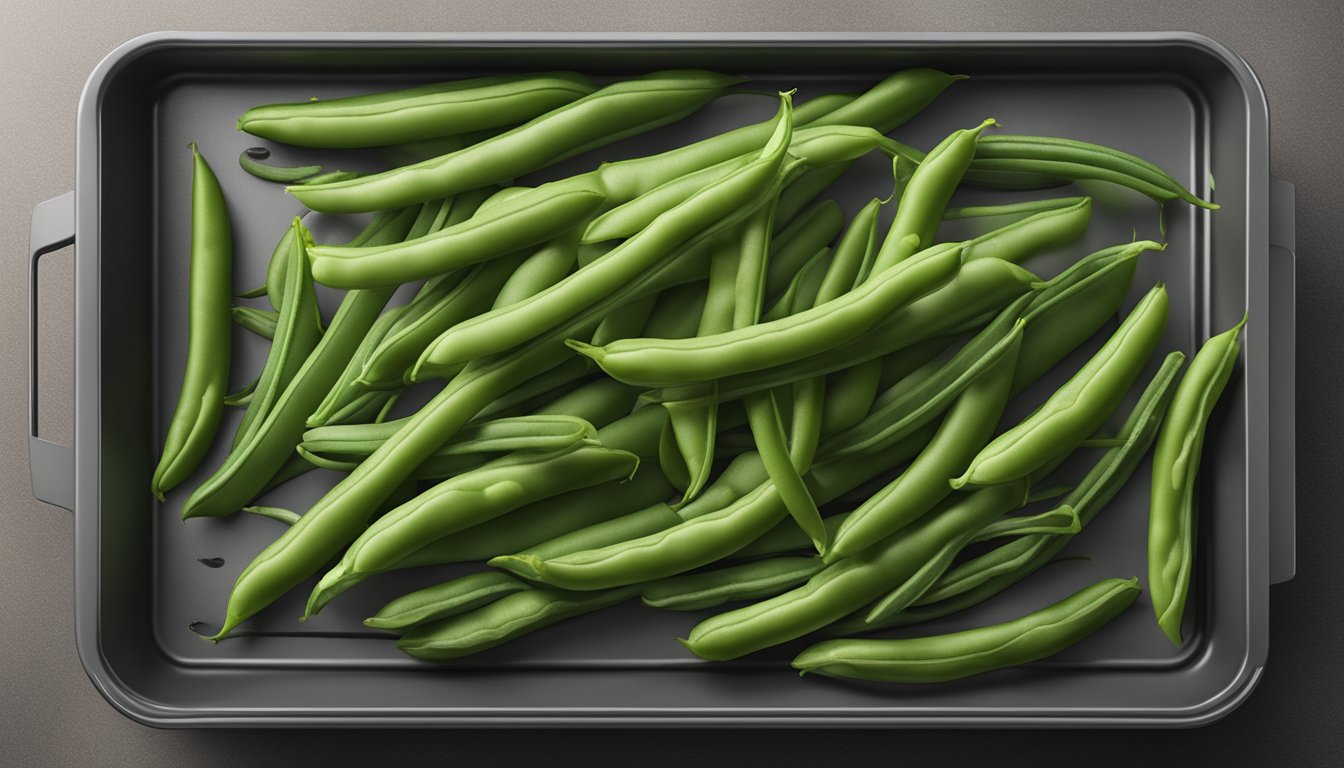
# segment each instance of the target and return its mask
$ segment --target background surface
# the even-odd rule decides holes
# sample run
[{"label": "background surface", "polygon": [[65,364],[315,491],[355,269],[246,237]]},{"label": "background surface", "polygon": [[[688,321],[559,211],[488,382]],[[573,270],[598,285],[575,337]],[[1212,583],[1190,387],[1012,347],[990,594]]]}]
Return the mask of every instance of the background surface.
[{"label": "background surface", "polygon": [[[243,2],[9,0],[0,34],[0,194],[0,435],[0,754],[9,765],[168,766],[350,764],[444,761],[465,765],[516,762],[665,765],[868,763],[1074,765],[1182,764],[1187,765],[1343,765],[1344,661],[1337,642],[1344,628],[1344,593],[1340,585],[1344,523],[1336,508],[1344,492],[1337,437],[1343,405],[1338,394],[1344,359],[1332,340],[1344,313],[1344,263],[1334,251],[1344,236],[1344,196],[1338,184],[1344,165],[1337,134],[1344,112],[1338,84],[1344,80],[1344,6],[1332,0],[1269,4],[1252,0],[1068,2],[1061,0],[942,0],[914,5],[857,0],[586,2],[579,0],[517,0],[507,3],[388,0],[250,0]],[[32,206],[73,186],[75,107],[85,77],[102,56],[128,38],[154,30],[431,31],[1047,31],[1190,30],[1213,36],[1247,58],[1262,80],[1271,108],[1271,171],[1297,185],[1299,358],[1298,363],[1298,577],[1272,591],[1271,653],[1266,676],[1246,705],[1212,727],[1178,732],[819,732],[815,731],[291,732],[171,732],[148,729],[123,718],[101,699],[82,672],[73,644],[72,516],[31,499],[26,452],[26,283],[24,255]],[[72,262],[67,251],[44,259],[42,273],[42,436],[67,443],[72,432]]]}]

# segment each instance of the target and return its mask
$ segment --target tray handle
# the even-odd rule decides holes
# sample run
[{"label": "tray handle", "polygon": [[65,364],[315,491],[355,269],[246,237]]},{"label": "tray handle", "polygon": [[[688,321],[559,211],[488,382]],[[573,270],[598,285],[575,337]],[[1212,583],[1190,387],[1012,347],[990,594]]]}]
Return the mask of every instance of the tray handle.
[{"label": "tray handle", "polygon": [[34,497],[41,501],[70,510],[74,509],[74,449],[38,437],[38,403],[37,399],[38,377],[38,261],[44,255],[72,244],[75,239],[74,193],[68,193],[41,203],[34,208],[30,228],[29,271],[29,436],[28,440],[31,483]]},{"label": "tray handle", "polygon": [[1269,202],[1269,339],[1269,422],[1270,426],[1269,465],[1269,582],[1275,584],[1291,580],[1296,574],[1295,435],[1295,189],[1292,183],[1271,176]]}]

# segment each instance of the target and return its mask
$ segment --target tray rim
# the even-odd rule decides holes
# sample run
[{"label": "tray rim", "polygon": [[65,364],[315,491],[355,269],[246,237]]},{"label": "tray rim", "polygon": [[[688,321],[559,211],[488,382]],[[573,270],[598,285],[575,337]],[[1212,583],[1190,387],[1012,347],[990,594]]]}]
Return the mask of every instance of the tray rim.
[{"label": "tray rim", "polygon": [[[988,727],[1202,726],[1223,717],[1247,699],[1262,676],[1269,635],[1265,620],[1247,626],[1248,653],[1236,674],[1220,692],[1195,707],[1147,716],[1120,710],[1078,710],[1062,715],[1036,710],[1013,713],[924,716],[885,713],[870,707],[831,709],[827,715],[740,708],[581,708],[473,710],[473,715],[447,709],[430,714],[393,708],[297,715],[269,708],[239,708],[213,713],[164,705],[146,699],[119,677],[103,652],[98,600],[100,546],[99,455],[100,283],[97,260],[76,258],[75,437],[75,637],[79,658],[95,687],[119,712],[142,724],[164,728],[230,726],[413,727],[662,726],[773,727],[808,725],[832,727]],[[160,49],[201,45],[276,48],[486,46],[516,45],[585,46],[648,44],[669,47],[696,45],[859,45],[939,48],[957,44],[1009,48],[1028,46],[1192,47],[1212,56],[1232,75],[1247,101],[1247,175],[1271,180],[1268,167],[1268,109],[1262,85],[1245,60],[1214,39],[1194,32],[910,33],[408,33],[199,32],[160,31],[137,36],[114,49],[93,69],[80,96],[77,119],[77,180],[98,167],[100,114],[106,86],[132,61]],[[1247,510],[1266,510],[1266,514],[1248,514],[1248,539],[1253,547],[1268,547],[1267,449],[1249,440],[1252,434],[1268,435],[1268,405],[1248,408]],[[1268,390],[1267,328],[1247,334],[1247,400]],[[98,224],[97,185],[83,182],[75,190],[76,242],[95,243]],[[1267,558],[1249,557],[1247,563],[1249,615],[1268,617]],[[1249,248],[1268,242],[1268,189],[1249,191],[1246,227]],[[1252,259],[1248,265],[1247,298],[1251,307],[1268,307],[1267,266]]]}]

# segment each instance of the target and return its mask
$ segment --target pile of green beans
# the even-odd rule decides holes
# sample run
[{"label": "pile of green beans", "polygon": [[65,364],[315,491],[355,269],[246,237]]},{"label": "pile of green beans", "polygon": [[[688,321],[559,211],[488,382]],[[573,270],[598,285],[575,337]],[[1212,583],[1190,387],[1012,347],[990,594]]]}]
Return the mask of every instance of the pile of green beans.
[{"label": "pile of green beans", "polygon": [[[1160,168],[1120,150],[1073,139],[1002,134],[993,118],[958,128],[926,153],[888,136],[963,78],[924,68],[897,72],[861,94],[780,95],[774,117],[652,155],[615,160],[593,151],[689,117],[746,81],[730,74],[685,69],[611,80],[564,72],[474,78],[387,92],[254,106],[237,123],[253,139],[296,146],[294,166],[265,165],[270,147],[247,147],[236,156],[253,183],[288,182],[285,195],[322,214],[372,213],[371,222],[348,244],[317,243],[297,216],[271,252],[263,286],[232,297],[231,225],[222,188],[194,144],[189,343],[181,393],[150,488],[186,518],[224,517],[242,509],[283,522],[283,532],[238,574],[215,642],[315,575],[304,617],[389,572],[472,563],[475,569],[390,600],[364,624],[399,636],[397,648],[427,662],[458,659],[620,602],[701,614],[681,642],[699,658],[724,662],[821,632],[828,636],[793,659],[801,672],[908,684],[951,680],[1042,659],[1094,633],[1137,598],[1138,580],[1107,579],[1049,607],[1005,624],[916,639],[848,638],[966,611],[1048,564],[1120,490],[1154,446],[1148,584],[1160,628],[1178,646],[1191,582],[1197,467],[1215,403],[1234,375],[1243,323],[1209,340],[1181,380],[1182,351],[1168,353],[1116,434],[1106,428],[1164,341],[1170,299],[1161,283],[1133,297],[1138,260],[1181,257],[1146,239],[1078,255],[1059,273],[1040,274],[1038,255],[1068,253],[1099,214],[1087,196],[954,206],[964,185],[1025,190],[1076,180],[1104,181],[1206,212],[1218,209]],[[878,158],[893,174],[850,216],[829,194],[854,166]],[[303,514],[267,504],[270,491],[318,467],[339,477]],[[228,405],[244,407],[225,460],[181,498],[175,491],[207,457]],[[270,345],[261,371],[238,372],[230,355],[233,325]],[[329,149],[376,149],[385,171],[324,173]],[[1051,475],[1072,455],[1100,448],[1103,456],[1070,488]],[[1034,385],[1096,336],[1099,346],[1050,393]],[[589,170],[539,183],[530,175],[580,155]],[[943,221],[986,221],[968,240],[939,237]],[[316,285],[343,292],[338,310],[323,322]],[[1014,426],[999,422],[1022,403],[1032,410]],[[412,388],[437,390],[412,413]]]}]

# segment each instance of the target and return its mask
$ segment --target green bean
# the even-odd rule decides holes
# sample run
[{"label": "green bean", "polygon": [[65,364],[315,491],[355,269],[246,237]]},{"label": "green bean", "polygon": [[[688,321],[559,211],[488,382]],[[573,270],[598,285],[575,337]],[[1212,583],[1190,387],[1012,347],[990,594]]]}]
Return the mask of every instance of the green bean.
[{"label": "green bean", "polygon": [[965,260],[993,258],[1016,262],[1026,257],[1073,242],[1080,238],[1086,229],[1091,217],[1091,198],[1083,197],[1067,206],[1042,210],[969,241],[965,253]]},{"label": "green bean", "polygon": [[1179,199],[1201,208],[1216,210],[1219,206],[1201,199],[1190,192],[1159,167],[1130,154],[1108,147],[1079,141],[1050,137],[1011,135],[992,136],[976,150],[975,170],[1022,171],[1071,179],[1095,179],[1113,182],[1136,190],[1160,202]]},{"label": "green bean", "polygon": [[1021,296],[1038,280],[1033,274],[1011,264],[995,260],[977,260],[968,263],[944,286],[898,310],[886,321],[854,342],[798,362],[729,377],[718,381],[722,401],[737,398],[748,392],[838,371],[918,344],[923,340],[941,336],[970,319],[1003,308],[1008,302]]},{"label": "green bean", "polygon": [[281,167],[268,165],[262,162],[270,156],[270,150],[264,147],[254,147],[243,151],[239,156],[239,163],[243,170],[255,177],[267,181],[282,183],[287,183],[304,180],[321,172],[323,167],[317,165],[290,167]]},{"label": "green bean", "polygon": [[1239,337],[1246,323],[1244,318],[1230,329],[1209,339],[1194,357],[1187,373],[1175,390],[1168,416],[1161,428],[1154,450],[1148,545],[1149,588],[1157,621],[1167,638],[1178,647],[1182,644],[1181,625],[1193,571],[1196,521],[1194,503],[1195,486],[1209,418],[1230,379],[1240,352]]},{"label": "green bean", "polygon": [[403,205],[515,178],[581,153],[671,123],[699,110],[741,80],[705,71],[685,70],[656,73],[609,85],[544,114],[520,126],[448,155],[355,180],[321,187],[294,188],[290,191],[306,206],[323,212],[344,213]]},{"label": "green bean", "polygon": [[384,605],[375,615],[364,620],[365,626],[397,632],[402,632],[416,625],[461,614],[499,599],[504,596],[528,589],[526,584],[506,574],[495,571],[484,571],[466,575],[403,595]]},{"label": "green bean", "polygon": [[[1031,534],[1011,541],[949,570],[909,608],[885,621],[869,624],[860,617],[834,626],[833,631],[842,634],[909,624],[941,617],[977,605],[1022,580],[1051,561],[1073,538],[1073,534]],[[1080,527],[1085,527],[1129,479],[1151,446],[1171,400],[1177,375],[1184,360],[1183,353],[1173,352],[1167,356],[1159,370],[1150,381],[1122,428],[1123,444],[1109,450],[1097,461],[1084,478],[1055,509],[1071,509],[1077,516]],[[997,524],[991,522],[978,536]]]},{"label": "green bean", "polygon": [[566,71],[526,76],[504,76],[468,79],[395,91],[334,99],[252,107],[238,121],[238,129],[257,136],[299,146],[322,148],[353,148],[376,147],[427,140],[524,122],[592,93],[597,87],[584,76]]},{"label": "green bean", "polygon": [[806,581],[825,566],[817,556],[807,557],[780,557],[737,565],[709,571],[680,575],[649,583],[642,588],[642,601],[652,607],[673,610],[701,610],[731,602],[771,597]]},{"label": "green bean", "polygon": [[230,310],[233,322],[243,328],[263,338],[270,340],[274,338],[278,317],[278,312],[243,306],[233,306]]},{"label": "green bean", "polygon": [[[596,433],[592,425],[580,418],[558,415],[532,415],[493,420],[466,427],[434,453],[435,457],[526,450],[558,450],[595,437]],[[320,427],[305,432],[297,450],[316,465],[331,469],[350,470],[406,424],[407,418],[383,423]]]},{"label": "green bean", "polygon": [[[184,506],[183,516],[230,514],[253,498],[291,457],[302,436],[307,418],[329,387],[392,293],[389,288],[377,291],[349,293],[342,301],[326,332],[248,439],[239,444],[222,466],[192,494]],[[379,239],[400,237],[409,228],[414,211],[409,208],[370,237]],[[307,260],[297,259],[300,266]]]},{"label": "green bean", "polygon": [[642,329],[637,331],[632,327],[624,334],[615,336],[620,339],[642,333],[654,338],[673,339],[686,338],[694,335],[704,308],[706,297],[706,282],[696,281],[669,287],[658,295]]},{"label": "green bean", "polygon": [[464,614],[417,626],[403,635],[397,644],[399,649],[416,658],[431,661],[443,661],[484,651],[563,620],[605,608],[637,596],[638,591],[635,587],[594,592],[570,593],[548,589],[530,589],[512,594]]},{"label": "green bean", "polygon": [[887,313],[922,296],[949,279],[960,267],[960,248],[939,246],[900,270],[889,270],[850,294],[844,302],[833,301],[780,320],[697,339],[658,342],[638,340],[618,341],[599,349],[571,341],[570,346],[593,359],[615,379],[643,385],[662,386],[704,381],[793,362],[849,342],[873,327]]},{"label": "green bean", "polygon": [[[352,409],[363,409],[368,403],[376,401],[381,403],[388,391],[370,391],[356,383],[365,362],[398,321],[406,314],[408,305],[402,305],[383,312],[373,320],[367,332],[345,362],[343,369],[325,394],[322,400],[305,421],[309,428],[353,422],[348,417]],[[371,291],[391,295],[394,291],[388,287]]]},{"label": "green bean", "polygon": [[1140,593],[1136,580],[1108,579],[1078,592],[1046,608],[1010,622],[946,635],[890,640],[863,640],[847,639],[822,641],[804,650],[793,660],[793,666],[804,673],[815,673],[833,677],[908,683],[929,683],[958,679],[1002,668],[1024,664],[1053,655],[1092,634],[1132,604]]},{"label": "green bean", "polygon": [[192,232],[187,361],[178,400],[151,483],[151,491],[162,502],[165,493],[180,483],[198,467],[212,443],[221,418],[227,392],[230,363],[230,292],[232,288],[232,238],[226,204],[216,176],[193,142]]},{"label": "green bean", "polygon": [[903,190],[895,217],[878,253],[871,273],[877,275],[932,245],[943,211],[975,155],[978,141],[985,128],[998,123],[989,118],[975,128],[955,131],[925,156]]},{"label": "green bean", "polygon": [[1004,354],[965,388],[952,405],[934,437],[903,473],[857,508],[840,528],[829,549],[823,555],[827,563],[856,554],[880,542],[926,513],[951,492],[947,480],[955,475],[991,438],[1006,406],[1021,342],[1019,334]]},{"label": "green bean", "polygon": [[309,354],[321,339],[320,315],[309,271],[309,263],[304,251],[313,243],[311,237],[297,216],[292,223],[291,252],[285,262],[287,266],[285,290],[274,339],[255,393],[244,414],[233,441],[234,450],[247,441],[266,418],[289,382],[296,376]]},{"label": "green bean", "polygon": [[[630,515],[656,504],[666,516],[660,521],[663,528],[680,519],[661,503],[671,497],[673,490],[652,461],[642,461],[633,478],[623,482],[612,481],[572,491],[533,503],[502,516],[432,542],[396,562],[391,569],[487,560],[496,556],[551,545],[563,539],[576,542],[572,546],[583,548],[573,535],[578,533],[591,538],[599,535],[598,530],[610,530],[630,522]],[[649,532],[645,527],[618,530],[615,535],[634,537]]]},{"label": "green bean", "polygon": [[1069,453],[1083,440],[1097,431],[1119,404],[1160,341],[1166,323],[1168,304],[1165,289],[1159,284],[1146,295],[1097,354],[1030,416],[992,441],[977,454],[963,474],[952,481],[952,487],[959,488],[967,484],[986,485],[1004,482],[1029,474],[1056,456]]},{"label": "green bean", "polygon": [[986,488],[969,495],[951,497],[936,510],[881,544],[860,554],[831,564],[802,586],[784,594],[736,610],[710,617],[696,626],[682,643],[698,656],[711,660],[728,660],[786,642],[823,627],[861,607],[888,590],[893,583],[901,583],[947,542],[968,530],[976,530],[994,517],[1020,504],[1025,495],[1025,484],[1016,483]]},{"label": "green bean", "polygon": [[[726,505],[718,502],[713,486],[681,511],[684,522],[635,540],[546,559],[522,554],[491,559],[490,564],[508,570],[525,578],[565,589],[592,590],[642,582],[675,575],[727,557],[760,536],[788,514],[773,483],[766,481]],[[809,473],[813,496],[824,503],[916,453],[926,435],[917,433],[903,443],[882,453],[836,462],[819,462]],[[702,512],[695,506],[714,511]]]},{"label": "green bean", "polygon": [[316,468],[296,452],[289,455],[278,471],[270,478],[262,489],[257,495],[259,497],[264,496],[284,484]]},{"label": "green bean", "polygon": [[547,240],[561,234],[586,218],[602,204],[604,197],[594,192],[578,191],[556,195],[530,208],[481,222],[476,217],[417,239],[379,247],[319,246],[312,250],[314,277],[322,284],[337,288],[366,288],[400,284],[488,260]]},{"label": "green bean", "polygon": [[320,579],[309,600],[306,616],[315,614],[332,599],[369,576],[387,570],[398,561],[429,542],[499,516],[528,503],[574,489],[633,475],[639,457],[627,452],[605,448],[595,442],[551,452],[511,454],[471,472],[453,477],[380,518],[352,543],[341,560]]}]

